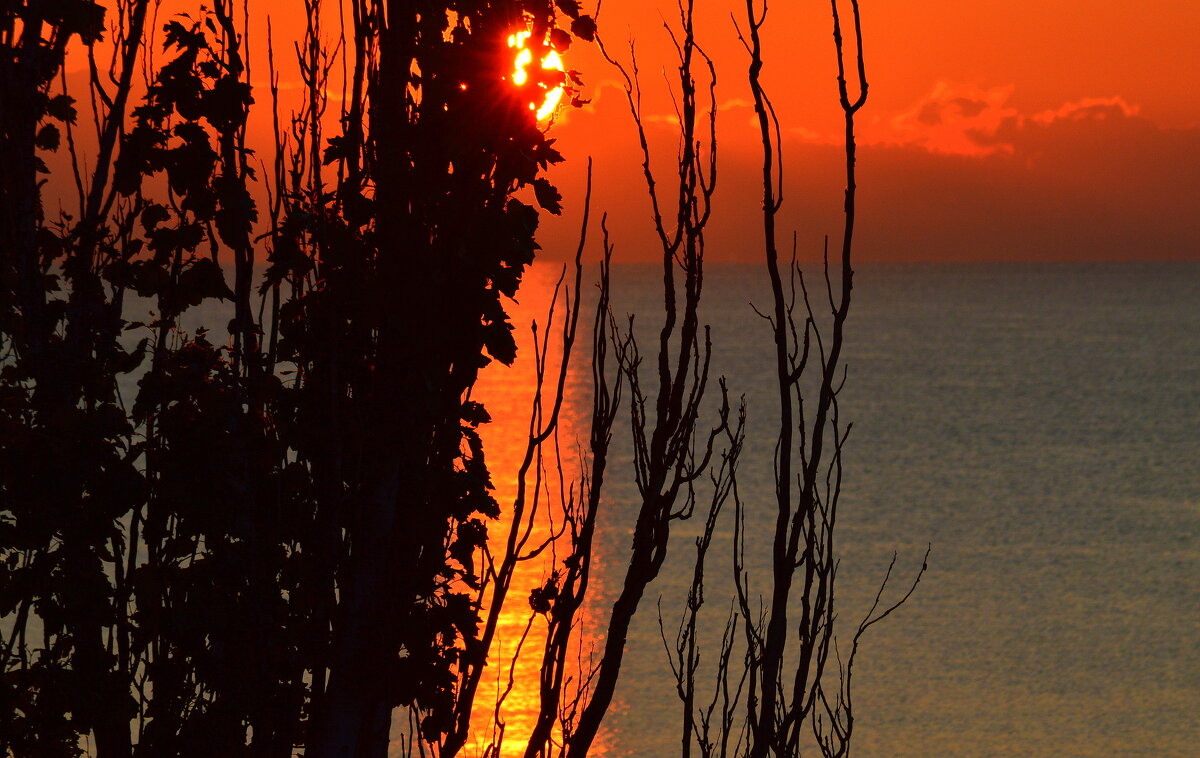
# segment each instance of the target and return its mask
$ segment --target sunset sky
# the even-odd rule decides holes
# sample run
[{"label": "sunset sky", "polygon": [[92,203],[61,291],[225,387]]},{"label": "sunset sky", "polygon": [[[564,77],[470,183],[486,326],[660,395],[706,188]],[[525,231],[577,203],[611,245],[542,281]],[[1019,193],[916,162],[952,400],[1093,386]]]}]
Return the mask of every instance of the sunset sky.
[{"label": "sunset sky", "polygon": [[[862,0],[863,28],[870,96],[858,119],[860,212],[856,256],[860,262],[1200,259],[1200,88],[1200,4],[1192,0],[1162,0],[1158,2],[995,0],[965,3],[954,0]],[[830,6],[815,1],[773,3],[765,32],[765,83],[781,118],[786,183],[782,230],[796,232],[800,259],[818,259],[823,235],[840,235],[843,176]],[[645,260],[650,229],[635,135],[616,73],[592,46],[577,40],[565,57],[567,67],[581,71],[589,104],[581,110],[563,109],[551,129],[568,161],[548,175],[566,197],[564,218],[544,217],[540,238],[547,258],[563,259],[574,252],[587,156],[596,161],[594,208],[609,212],[618,261]],[[698,0],[697,36],[718,67],[720,177],[708,247],[710,260],[758,260],[759,152],[745,77],[747,58],[735,34],[730,13],[742,20],[744,4]],[[598,16],[601,36],[613,54],[628,62],[630,39],[635,41],[644,89],[644,111],[662,171],[668,171],[675,152],[673,110],[665,79],[675,64],[662,19],[677,24],[678,10],[670,0],[605,0]],[[266,86],[265,33],[268,16],[281,51],[304,30],[299,0],[252,3],[250,21],[256,105],[251,114],[251,142],[270,145],[270,105]],[[277,55],[285,108],[299,85],[295,62],[283,52]],[[159,14],[159,25],[176,10],[195,8],[190,0],[166,0]],[[337,31],[330,18],[325,37]]]},{"label": "sunset sky", "polygon": [[[1187,0],[1167,0],[1151,4],[1014,0],[977,2],[864,0],[862,9],[870,98],[860,117],[860,243],[857,252],[860,261],[1200,259],[1200,60],[1194,45],[1200,30],[1200,4]],[[767,27],[765,80],[783,122],[786,177],[785,228],[795,228],[801,258],[818,256],[822,235],[840,233],[840,128],[828,3],[773,3]],[[566,63],[583,71],[593,104],[562,117],[553,131],[569,161],[552,176],[569,199],[578,199],[585,155],[596,158],[596,206],[610,212],[620,259],[636,259],[647,221],[633,134],[615,74],[594,52],[576,43]],[[757,142],[745,79],[746,57],[733,31],[730,10],[744,15],[744,8],[706,0],[699,4],[698,37],[718,66],[720,188],[709,247],[711,260],[756,259]],[[628,60],[628,39],[635,39],[646,94],[644,108],[665,160],[673,158],[671,109],[662,72],[673,64],[661,19],[677,20],[673,4],[641,0],[605,0],[598,18],[608,48]],[[545,243],[552,252],[568,249],[576,220],[547,225]]]}]

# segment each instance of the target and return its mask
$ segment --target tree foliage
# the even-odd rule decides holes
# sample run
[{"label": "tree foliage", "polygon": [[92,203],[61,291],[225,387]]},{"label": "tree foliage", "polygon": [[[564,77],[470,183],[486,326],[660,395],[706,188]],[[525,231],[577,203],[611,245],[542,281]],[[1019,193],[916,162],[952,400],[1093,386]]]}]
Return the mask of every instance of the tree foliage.
[{"label": "tree foliage", "polygon": [[[290,754],[297,745],[316,755],[378,755],[387,750],[389,713],[399,705],[420,714],[419,739],[434,746],[456,737],[468,662],[481,667],[481,564],[490,520],[499,515],[477,429],[489,414],[467,394],[483,364],[514,361],[516,348],[504,307],[535,255],[538,210],[513,196],[528,185],[543,209],[559,213],[561,196],[541,174],[561,158],[516,91],[496,74],[510,61],[502,40],[513,24],[528,23],[536,39],[569,45],[556,17],[586,36],[594,28],[574,3],[478,1],[453,5],[353,2],[345,59],[352,64],[336,134],[325,137],[330,50],[322,45],[320,3],[307,2],[308,37],[297,49],[306,86],[304,105],[278,133],[273,170],[264,173],[263,146],[246,145],[247,114],[263,94],[251,87],[245,20],[230,1],[166,20],[153,36],[149,0],[120,0],[110,4],[9,2],[1,10],[4,225],[0,485],[4,631],[0,702],[13,721],[0,732],[0,752],[16,755],[138,755]],[[94,64],[83,95],[93,101],[96,153],[76,148],[78,84],[61,74],[71,44]],[[228,340],[207,329],[184,330],[188,312],[217,300],[230,303]],[[56,182],[74,176],[80,207],[56,214],[44,178],[56,150]],[[113,52],[103,70],[101,41]]]},{"label": "tree foliage", "polygon": [[[576,0],[349,0],[335,9],[304,0],[305,36],[292,48],[302,79],[298,106],[283,114],[273,39],[266,50],[267,86],[252,87],[247,8],[225,0],[156,23],[152,0],[15,0],[0,5],[0,577],[0,755],[25,756],[318,756],[384,757],[398,713],[406,752],[448,757],[463,750],[497,630],[519,564],[552,549],[552,571],[528,596],[530,623],[544,623],[537,719],[524,755],[587,756],[613,698],[632,618],[665,560],[673,524],[696,512],[698,482],[711,477],[713,493],[673,665],[683,706],[682,754],[796,755],[805,724],[826,756],[844,754],[850,735],[849,667],[825,676],[833,638],[833,525],[838,490],[817,487],[842,473],[836,377],[850,293],[854,195],[853,117],[867,95],[858,35],[860,97],[852,103],[840,80],[847,127],[847,220],[830,349],[819,348],[816,416],[797,452],[791,439],[810,342],[822,345],[811,307],[798,335],[774,246],[775,116],[759,83],[761,11],[748,4],[750,79],[764,145],[764,214],[781,406],[778,503],[770,613],[753,616],[744,574],[716,674],[727,700],[698,707],[696,633],[707,550],[726,499],[743,512],[735,481],[745,413],[731,411],[722,381],[716,415],[703,419],[711,347],[700,314],[706,229],[716,184],[716,69],[695,40],[692,1],[681,4],[675,35],[680,112],[675,180],[656,181],[640,107],[636,62],[617,64],[637,133],[662,265],[664,323],[644,360],[632,321],[620,325],[609,310],[611,244],[604,228],[600,297],[591,334],[592,416],[580,480],[565,485],[555,530],[546,538],[531,533],[542,499],[580,313],[581,261],[589,227],[590,175],[573,278],[564,276],[531,357],[538,383],[514,501],[497,502],[480,431],[491,415],[470,393],[484,365],[518,359],[507,307],[536,254],[539,213],[560,214],[565,200],[545,174],[563,159],[531,110],[531,97],[560,84],[578,107],[580,74],[532,67],[528,83],[514,87],[506,36],[524,27],[536,58],[601,36]],[[619,414],[629,414],[638,500],[631,549],[598,662],[577,661],[581,610],[588,594],[597,517]],[[248,145],[247,122],[253,107],[273,110],[274,145]],[[729,699],[734,628],[746,635],[745,674]],[[785,639],[797,594],[802,605],[798,665]],[[86,83],[63,72],[69,54],[88,61]],[[228,323],[194,325],[219,303]],[[489,753],[504,743],[499,704]],[[841,31],[834,2],[836,54],[843,71]],[[797,502],[791,498],[793,454],[800,470]]]}]

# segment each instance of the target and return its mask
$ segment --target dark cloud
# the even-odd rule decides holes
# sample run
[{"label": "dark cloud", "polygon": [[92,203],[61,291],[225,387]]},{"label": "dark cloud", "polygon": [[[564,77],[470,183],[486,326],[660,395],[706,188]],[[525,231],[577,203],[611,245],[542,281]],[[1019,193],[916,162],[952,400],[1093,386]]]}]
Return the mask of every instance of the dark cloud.
[{"label": "dark cloud", "polygon": [[[1011,88],[966,91],[946,86],[909,110],[873,128],[865,125],[859,151],[859,257],[865,261],[1079,260],[1200,258],[1200,129],[1162,129],[1119,98],[1084,100],[1042,113],[1021,114],[1006,103]],[[837,142],[793,126],[784,141],[786,196],[780,226],[789,245],[791,229],[796,231],[797,254],[804,260],[820,259],[823,237],[841,235],[844,156]],[[760,255],[761,168],[748,108],[734,106],[722,113],[719,188],[709,238],[709,256],[721,260],[751,260]],[[597,118],[607,139],[597,171],[594,207],[608,212],[619,256],[628,261],[649,258],[650,214],[628,117],[617,113]],[[670,124],[653,124],[651,133],[665,172],[676,149]],[[562,239],[548,240],[548,247],[573,248],[576,221],[557,227]],[[569,167],[561,176],[565,194],[582,183]],[[660,191],[667,192],[669,174],[662,173]]]},{"label": "dark cloud", "polygon": [[1040,117],[1006,117],[995,130],[973,129],[968,135],[984,148],[1001,148],[982,156],[943,155],[913,146],[864,146],[860,163],[864,202],[864,254],[879,258],[973,260],[1200,259],[1200,129],[1163,130],[1121,102],[1080,103]]}]

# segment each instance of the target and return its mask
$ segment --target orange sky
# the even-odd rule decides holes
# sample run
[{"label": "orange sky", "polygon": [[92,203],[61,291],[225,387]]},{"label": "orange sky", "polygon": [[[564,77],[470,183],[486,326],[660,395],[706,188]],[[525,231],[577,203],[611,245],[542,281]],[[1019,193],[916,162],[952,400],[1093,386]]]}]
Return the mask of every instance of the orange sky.
[{"label": "orange sky", "polygon": [[[1200,32],[1200,4],[1186,0],[1165,0],[1149,6],[1106,0],[1083,2],[862,0],[870,98],[860,117],[860,261],[1200,258],[1200,97],[1193,85],[1200,77],[1195,41]],[[822,235],[840,233],[839,122],[828,3],[774,3],[768,27],[766,81],[783,122],[788,183],[785,228],[796,228],[802,257],[817,256]],[[553,130],[573,166],[560,168],[554,176],[570,199],[577,192],[584,155],[596,156],[598,204],[613,213],[620,257],[636,259],[647,212],[636,191],[639,170],[629,156],[636,148],[614,75],[594,53],[575,47],[567,63],[584,71],[594,103],[582,112],[569,113]],[[745,76],[745,57],[732,31],[729,3],[702,1],[697,32],[719,67],[721,186],[710,242],[712,259],[754,259],[757,160]],[[627,55],[627,38],[636,38],[649,115],[671,115],[661,72],[671,65],[661,18],[676,19],[673,2],[606,0],[599,17],[607,45]],[[546,244],[568,250],[573,223],[547,225]],[[673,154],[668,122],[654,124],[668,161]]]},{"label": "orange sky", "polygon": [[[921,0],[862,0],[870,98],[859,119],[859,261],[1200,259],[1200,59],[1194,43],[1200,35],[1200,4],[1193,0],[1058,2],[1042,0]],[[824,2],[777,2],[765,30],[766,82],[782,120],[787,187],[781,228],[796,231],[801,258],[817,258],[823,234],[840,235],[843,182],[829,5]],[[540,237],[547,257],[564,258],[573,252],[587,155],[596,158],[595,208],[609,211],[618,260],[645,259],[649,225],[634,134],[614,72],[591,46],[576,41],[565,62],[583,73],[590,106],[561,115],[552,132],[569,161],[549,175],[566,197],[564,218],[545,217]],[[758,156],[745,78],[746,57],[733,32],[730,14],[744,14],[744,5],[723,0],[698,0],[698,37],[718,65],[720,180],[708,245],[711,260],[758,260]],[[627,39],[636,39],[653,144],[668,163],[675,152],[664,73],[674,65],[661,19],[678,20],[674,0],[605,0],[599,16],[601,34],[611,49],[628,58]],[[293,40],[303,27],[300,0],[258,0],[250,5],[256,106],[251,116],[252,140],[269,145],[270,113],[266,89],[265,26],[270,15],[277,42]],[[289,53],[278,55],[285,100],[297,77]],[[188,0],[166,0],[159,15],[160,26],[174,10],[196,6]]]}]

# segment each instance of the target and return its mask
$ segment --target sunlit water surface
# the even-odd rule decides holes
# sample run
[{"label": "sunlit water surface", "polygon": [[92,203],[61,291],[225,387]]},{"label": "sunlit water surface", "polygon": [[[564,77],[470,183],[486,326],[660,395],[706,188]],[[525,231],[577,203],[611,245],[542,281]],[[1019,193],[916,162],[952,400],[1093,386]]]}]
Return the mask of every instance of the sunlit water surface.
[{"label": "sunlit water surface", "polygon": [[[898,554],[895,593],[917,568],[927,543],[934,546],[928,572],[910,603],[868,634],[856,668],[854,754],[860,758],[1172,758],[1198,755],[1200,699],[1200,263],[1162,264],[863,266],[858,271],[848,332],[848,379],[842,399],[842,417],[852,421],[840,518],[840,618],[848,626],[863,614],[894,551]],[[709,266],[702,317],[712,327],[713,373],[727,375],[732,396],[746,395],[750,431],[739,475],[752,537],[762,540],[751,574],[763,577],[769,533],[774,402],[769,334],[748,303],[767,306],[766,280],[756,266]],[[679,709],[657,625],[660,601],[668,634],[678,617],[689,578],[695,524],[678,525],[671,558],[647,594],[631,636],[616,699],[593,752],[610,758],[678,755]],[[524,448],[534,381],[529,321],[543,325],[558,267],[541,263],[527,275],[514,315],[522,350],[516,366],[488,368],[476,393],[496,419],[485,431],[488,457],[500,503],[510,502]],[[604,618],[619,587],[636,507],[627,430],[618,433],[601,519],[592,601],[584,617],[585,647],[600,644]],[[511,653],[530,616],[527,591],[543,581],[548,566],[533,560],[521,567],[504,614],[488,680],[475,712],[476,733],[466,752],[478,756],[490,740],[494,694],[507,686]],[[653,266],[617,265],[613,308],[620,319],[635,312],[645,354],[650,354],[661,307],[660,274]],[[570,478],[579,445],[586,445],[590,406],[590,316],[585,313],[563,410],[560,443]],[[525,655],[512,667],[513,687],[502,708],[505,756],[521,754],[536,711],[538,655]],[[728,601],[728,521],[714,546],[707,599],[708,664]],[[543,626],[535,618],[525,650],[539,652]],[[595,303],[594,269],[584,278],[585,303]],[[228,318],[199,313],[212,326]]]},{"label": "sunlit water surface", "polygon": [[[853,421],[840,519],[842,623],[862,615],[894,551],[898,553],[896,591],[916,570],[927,543],[934,545],[929,570],[911,602],[868,634],[856,669],[854,754],[863,758],[1044,758],[1196,756],[1200,707],[1200,264],[1017,265],[861,266],[848,331],[848,375],[842,417]],[[769,540],[773,396],[769,335],[747,303],[767,304],[764,278],[755,267],[712,266],[706,278],[704,320],[712,326],[715,373],[727,375],[732,395],[746,395],[750,429],[740,476],[752,537]],[[679,709],[658,630],[659,597],[668,631],[678,615],[690,573],[692,525],[685,524],[632,632],[617,698],[595,753],[607,756],[677,755]],[[598,645],[600,623],[619,586],[636,504],[626,434],[620,440],[602,512],[595,599],[584,627]],[[527,345],[516,368],[488,370],[478,394],[498,417],[487,436],[490,465],[503,503],[523,447],[525,408],[533,382]],[[637,313],[645,352],[651,347],[655,312],[661,309],[657,271],[649,266],[617,266],[614,299],[616,314]],[[585,324],[564,410],[562,447],[585,443],[590,405]],[[536,704],[536,661],[518,662],[515,688],[504,709],[507,753],[516,752]],[[516,320],[542,319],[556,271],[541,265],[529,275]],[[503,636],[510,644],[530,614],[524,599],[546,569],[531,565],[514,590]],[[708,607],[710,634],[724,619],[728,551],[714,554]],[[728,545],[728,523],[717,539]]]}]

